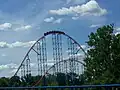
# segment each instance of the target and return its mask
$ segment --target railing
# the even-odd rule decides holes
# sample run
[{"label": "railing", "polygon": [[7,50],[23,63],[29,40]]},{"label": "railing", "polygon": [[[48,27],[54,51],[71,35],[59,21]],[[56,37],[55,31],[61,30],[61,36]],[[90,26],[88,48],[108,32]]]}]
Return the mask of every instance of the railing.
[{"label": "railing", "polygon": [[0,90],[120,90],[120,84],[106,84],[104,85],[88,85],[74,86],[43,86],[29,87],[0,87]]}]

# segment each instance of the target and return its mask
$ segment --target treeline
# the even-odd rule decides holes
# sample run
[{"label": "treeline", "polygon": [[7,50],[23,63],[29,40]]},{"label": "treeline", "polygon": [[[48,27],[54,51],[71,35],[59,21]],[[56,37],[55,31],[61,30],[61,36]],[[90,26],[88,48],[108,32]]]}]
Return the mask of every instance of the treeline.
[{"label": "treeline", "polygon": [[19,76],[14,76],[10,78],[6,78],[4,77],[0,78],[0,87],[13,87],[28,86],[37,86],[35,85],[39,86],[37,85],[44,86],[54,86],[56,85],[61,86],[70,85],[68,86],[73,85],[82,85],[84,83],[84,79],[83,75],[80,75],[80,76],[74,73],[70,73],[66,74],[62,73],[57,73],[53,75],[49,74],[46,76],[31,76],[30,74],[25,76],[25,77],[20,78]]}]

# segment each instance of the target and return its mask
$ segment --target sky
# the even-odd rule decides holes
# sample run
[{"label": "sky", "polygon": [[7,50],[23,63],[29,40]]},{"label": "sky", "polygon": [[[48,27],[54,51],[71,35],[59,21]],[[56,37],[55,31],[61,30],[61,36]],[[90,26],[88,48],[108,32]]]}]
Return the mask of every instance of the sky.
[{"label": "sky", "polygon": [[120,4],[119,6],[120,1],[118,0],[66,0],[0,0],[0,77],[5,76],[12,76],[15,72],[14,68],[17,68],[21,62],[24,57],[26,53],[36,40],[40,38],[43,34],[45,32],[52,30],[58,30],[62,31],[66,33],[72,37],[79,43],[82,45],[85,45],[85,43],[88,39],[88,35],[92,32],[95,32],[98,27],[109,24],[114,23],[115,25],[115,32],[116,34],[120,32],[120,17],[119,19],[120,13]]}]

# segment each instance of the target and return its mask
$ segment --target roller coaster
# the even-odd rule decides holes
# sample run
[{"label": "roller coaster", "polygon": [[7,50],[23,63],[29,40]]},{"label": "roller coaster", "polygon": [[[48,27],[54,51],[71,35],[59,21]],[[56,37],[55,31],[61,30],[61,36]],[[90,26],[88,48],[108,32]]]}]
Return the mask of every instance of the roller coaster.
[{"label": "roller coaster", "polygon": [[[79,75],[83,74],[85,66],[84,62],[84,58],[88,57],[87,56],[87,54],[80,44],[71,37],[65,33],[61,31],[51,31],[44,33],[44,35],[37,40],[28,51],[22,61],[20,65],[14,75],[14,76],[18,76],[21,78],[25,77],[29,75],[34,76],[40,76],[40,78],[32,85],[39,85],[39,84],[45,76],[49,75],[47,74],[55,75],[58,73],[63,73],[65,74],[73,73],[77,75]],[[71,74],[72,79],[73,77],[73,75]]]}]

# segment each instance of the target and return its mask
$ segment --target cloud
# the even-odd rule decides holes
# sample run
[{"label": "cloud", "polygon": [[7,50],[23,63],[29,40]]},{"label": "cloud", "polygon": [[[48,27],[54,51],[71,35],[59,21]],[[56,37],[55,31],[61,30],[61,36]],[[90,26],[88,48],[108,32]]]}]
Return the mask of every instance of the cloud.
[{"label": "cloud", "polygon": [[3,70],[8,68],[8,66],[6,65],[0,65],[0,70]]},{"label": "cloud", "polygon": [[2,23],[4,24],[0,24],[0,30],[5,31],[9,29],[12,31],[13,30],[14,31],[18,31],[29,30],[33,27],[30,25],[18,26],[16,28],[15,24],[7,23]]},{"label": "cloud", "polygon": [[44,21],[47,22],[53,22],[54,21],[54,17],[48,17],[50,18],[45,18]]},{"label": "cloud", "polygon": [[116,32],[115,35],[116,35],[120,34],[120,32]]},{"label": "cloud", "polygon": [[23,47],[29,47],[35,43],[35,41],[24,42],[20,42],[18,41],[10,44],[6,42],[0,42],[0,48],[10,48]]},{"label": "cloud", "polygon": [[3,76],[6,76],[8,73],[8,76],[12,74],[12,75],[17,71],[18,67],[18,65],[13,63],[9,63],[11,64],[4,64],[0,65],[0,72],[1,70],[3,74],[4,72],[7,73]]},{"label": "cloud", "polygon": [[0,70],[10,69],[14,69],[18,68],[18,65],[13,63],[9,63],[11,64],[0,65]]},{"label": "cloud", "polygon": [[11,23],[2,23],[4,24],[0,24],[0,30],[4,30],[9,29],[13,26],[12,25]]},{"label": "cloud", "polygon": [[118,31],[120,31],[120,27],[119,27],[115,29]]},{"label": "cloud", "polygon": [[114,29],[116,30],[114,34],[116,35],[120,34],[120,27],[118,27]]},{"label": "cloud", "polygon": [[72,17],[73,20],[78,20],[80,18],[78,17]]},{"label": "cloud", "polygon": [[86,0],[66,0],[66,3],[69,4],[69,3],[72,4],[81,4],[86,2]]},{"label": "cloud", "polygon": [[57,15],[73,15],[86,16],[84,15],[93,16],[101,16],[107,14],[107,10],[106,9],[102,9],[95,0],[91,0],[85,4],[82,5],[72,6],[68,8],[64,7],[60,8],[62,9],[54,10],[50,10],[49,13]]},{"label": "cloud", "polygon": [[[81,45],[81,47],[85,50],[87,47],[87,45]],[[79,45],[77,48],[78,49],[80,49]]]},{"label": "cloud", "polygon": [[58,24],[62,22],[63,19],[62,18],[56,19],[53,17],[48,17],[50,18],[45,18],[44,21],[48,23]]},{"label": "cloud", "polygon": [[3,57],[8,56],[5,54],[0,55]]},{"label": "cloud", "polygon": [[100,24],[93,24],[89,27],[92,28],[100,27],[102,25]]},{"label": "cloud", "polygon": [[58,22],[58,24],[62,22],[63,19],[61,18],[57,19],[52,23],[57,24]]},{"label": "cloud", "polygon": [[82,48],[85,49],[88,47],[85,45],[81,45]]},{"label": "cloud", "polygon": [[29,30],[33,27],[30,25],[24,25],[26,26],[22,26],[14,29],[14,31],[20,31]]}]

